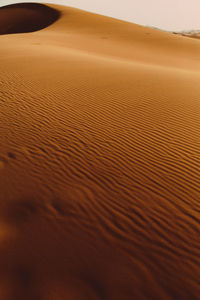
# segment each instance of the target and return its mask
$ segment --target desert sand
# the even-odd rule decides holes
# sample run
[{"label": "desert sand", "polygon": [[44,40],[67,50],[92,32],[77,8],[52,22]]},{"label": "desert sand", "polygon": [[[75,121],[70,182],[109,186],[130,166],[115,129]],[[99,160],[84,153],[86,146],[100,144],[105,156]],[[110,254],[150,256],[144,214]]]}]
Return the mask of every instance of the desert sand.
[{"label": "desert sand", "polygon": [[0,300],[74,300],[199,299],[200,291],[200,68],[200,40],[176,35],[67,7],[52,5],[20,4],[0,9],[0,209]]}]

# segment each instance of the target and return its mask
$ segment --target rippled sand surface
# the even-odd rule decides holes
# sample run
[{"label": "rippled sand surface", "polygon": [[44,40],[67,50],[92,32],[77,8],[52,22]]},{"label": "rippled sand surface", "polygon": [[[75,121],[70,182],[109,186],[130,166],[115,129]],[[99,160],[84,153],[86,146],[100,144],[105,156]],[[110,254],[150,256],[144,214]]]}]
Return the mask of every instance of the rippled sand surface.
[{"label": "rippled sand surface", "polygon": [[[199,299],[200,291],[200,71],[200,41],[155,30],[70,8],[51,5],[60,15],[51,25],[41,30],[30,33],[7,34],[18,28],[18,32],[23,32],[27,22],[44,27],[42,7],[25,5],[7,9],[0,9],[1,26],[0,48],[0,300],[73,300],[194,299]],[[10,26],[11,13],[17,19]]]}]

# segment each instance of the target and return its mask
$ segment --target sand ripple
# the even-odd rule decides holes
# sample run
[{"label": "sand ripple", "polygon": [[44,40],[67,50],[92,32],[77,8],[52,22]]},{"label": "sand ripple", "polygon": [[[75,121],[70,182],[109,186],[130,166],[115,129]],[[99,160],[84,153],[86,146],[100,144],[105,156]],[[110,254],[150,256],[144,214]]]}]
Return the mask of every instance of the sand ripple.
[{"label": "sand ripple", "polygon": [[[19,299],[124,299],[199,299],[200,289],[200,214],[200,140],[199,136],[200,120],[200,92],[199,85],[200,73],[195,69],[188,68],[189,61],[179,61],[180,67],[156,64],[152,53],[152,63],[131,59],[127,60],[125,47],[119,58],[97,52],[89,55],[87,51],[71,47],[78,32],[72,30],[63,47],[59,40],[66,38],[62,19],[48,29],[34,34],[2,36],[0,50],[0,199],[0,237],[3,241],[0,247],[0,294],[2,300]],[[111,38],[105,41],[115,55],[116,51]],[[130,37],[130,47],[134,50],[135,44]],[[62,8],[63,17],[67,20],[68,8],[65,15]],[[56,46],[55,32],[59,41]],[[191,51],[191,66],[194,57]],[[127,24],[133,30],[135,25]],[[120,39],[119,47],[124,48]],[[90,43],[96,43],[92,37]],[[143,52],[143,43],[139,45]]]}]

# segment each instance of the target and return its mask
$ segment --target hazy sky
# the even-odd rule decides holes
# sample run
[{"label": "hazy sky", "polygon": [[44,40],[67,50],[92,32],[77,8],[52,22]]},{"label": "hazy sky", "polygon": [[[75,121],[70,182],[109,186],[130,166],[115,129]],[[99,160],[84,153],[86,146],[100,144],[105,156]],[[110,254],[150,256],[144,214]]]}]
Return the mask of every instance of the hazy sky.
[{"label": "hazy sky", "polygon": [[59,3],[65,5],[71,6],[94,12],[105,15],[129,21],[135,23],[145,25],[154,26],[162,29],[169,30],[181,30],[200,29],[200,0],[45,0],[30,0],[24,0],[22,1],[18,0],[14,1],[10,0],[0,0],[0,6],[16,2],[38,2]]}]

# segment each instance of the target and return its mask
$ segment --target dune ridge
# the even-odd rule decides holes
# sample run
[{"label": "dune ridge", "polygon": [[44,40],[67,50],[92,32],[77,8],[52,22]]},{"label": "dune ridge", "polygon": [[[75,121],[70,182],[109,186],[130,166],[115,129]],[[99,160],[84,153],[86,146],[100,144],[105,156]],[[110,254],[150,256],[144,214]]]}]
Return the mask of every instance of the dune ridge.
[{"label": "dune ridge", "polygon": [[[60,12],[60,17],[48,27],[32,33],[11,34],[0,35],[0,192],[0,299],[5,300],[27,299],[52,300],[90,300],[103,299],[108,300],[159,299],[198,299],[200,292],[200,261],[199,257],[200,207],[200,140],[199,136],[200,120],[200,90],[199,86],[200,72],[200,45],[198,40],[187,38],[62,6],[45,5]],[[16,16],[23,16],[24,12],[19,6]],[[15,15],[17,10],[10,8],[10,12]],[[35,6],[38,13],[41,6]]]}]

